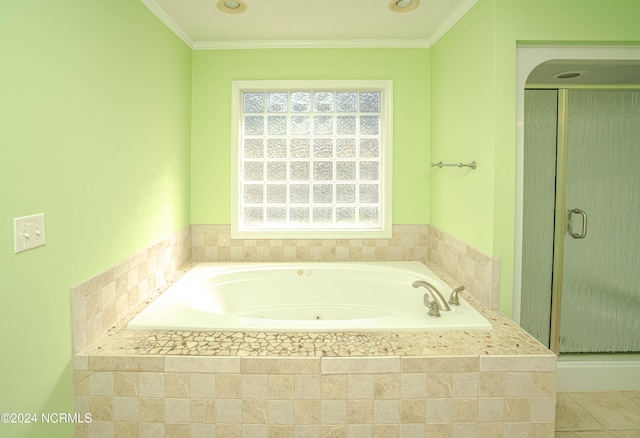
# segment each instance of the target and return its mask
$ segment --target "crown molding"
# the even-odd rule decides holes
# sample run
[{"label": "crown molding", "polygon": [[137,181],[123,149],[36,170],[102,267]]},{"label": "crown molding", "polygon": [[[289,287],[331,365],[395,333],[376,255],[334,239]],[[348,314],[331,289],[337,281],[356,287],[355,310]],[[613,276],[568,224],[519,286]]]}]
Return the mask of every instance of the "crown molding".
[{"label": "crown molding", "polygon": [[223,50],[246,49],[270,49],[293,48],[429,48],[430,44],[428,40],[420,39],[356,39],[338,40],[325,39],[321,40],[257,40],[235,41],[195,41],[192,47],[195,50]]},{"label": "crown molding", "polygon": [[188,34],[160,7],[158,5],[154,0],[140,0],[153,14],[173,32],[188,46],[193,49],[194,47],[194,42]]},{"label": "crown molding", "polygon": [[450,15],[447,18],[436,30],[431,36],[430,41],[432,46],[445,34],[478,2],[478,0],[468,0],[463,3]]}]

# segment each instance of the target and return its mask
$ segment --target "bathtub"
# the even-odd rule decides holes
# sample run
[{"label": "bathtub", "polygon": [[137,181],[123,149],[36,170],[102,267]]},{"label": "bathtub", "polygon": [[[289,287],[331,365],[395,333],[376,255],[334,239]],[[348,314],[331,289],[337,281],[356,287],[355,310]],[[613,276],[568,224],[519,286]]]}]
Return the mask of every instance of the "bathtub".
[{"label": "bathtub", "polygon": [[492,324],[462,298],[460,306],[451,306],[451,311],[443,312],[440,318],[430,317],[423,302],[424,288],[412,288],[412,281],[425,280],[434,285],[446,299],[452,289],[420,262],[347,262],[342,263],[199,263],[144,309],[128,323],[127,329],[226,331],[298,331],[303,332],[425,330],[491,330]]}]

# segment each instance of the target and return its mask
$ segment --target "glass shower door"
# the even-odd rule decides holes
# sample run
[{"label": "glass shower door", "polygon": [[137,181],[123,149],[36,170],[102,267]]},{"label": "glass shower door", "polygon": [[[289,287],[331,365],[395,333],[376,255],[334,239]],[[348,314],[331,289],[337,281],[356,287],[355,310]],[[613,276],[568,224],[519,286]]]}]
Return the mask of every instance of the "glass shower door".
[{"label": "glass shower door", "polygon": [[528,332],[546,346],[550,345],[551,294],[554,242],[555,195],[558,111],[558,90],[534,90],[525,90],[524,159],[525,165],[523,177],[523,220],[520,324]]},{"label": "glass shower door", "polygon": [[564,241],[559,353],[583,353],[640,352],[640,91],[569,90],[567,130],[566,204],[568,220]]}]

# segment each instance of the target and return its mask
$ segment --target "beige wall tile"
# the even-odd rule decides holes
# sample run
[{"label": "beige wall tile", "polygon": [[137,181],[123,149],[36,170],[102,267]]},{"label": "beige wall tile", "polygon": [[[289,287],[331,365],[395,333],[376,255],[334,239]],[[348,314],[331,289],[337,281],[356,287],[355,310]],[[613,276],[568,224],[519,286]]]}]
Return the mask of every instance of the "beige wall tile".
[{"label": "beige wall tile", "polygon": [[88,396],[88,407],[92,417],[92,421],[112,421],[114,416],[113,411],[113,397],[109,396]]},{"label": "beige wall tile", "polygon": [[99,396],[110,396],[114,394],[114,384],[113,373],[109,372],[91,372],[88,377],[88,395]]},{"label": "beige wall tile", "polygon": [[216,436],[216,424],[197,424],[191,423],[191,438],[212,438]]},{"label": "beige wall tile", "polygon": [[454,397],[478,397],[479,393],[479,373],[453,373],[453,389],[452,393]]},{"label": "beige wall tile", "polygon": [[346,428],[348,438],[370,438],[373,433],[373,425],[347,425]]},{"label": "beige wall tile", "polygon": [[401,424],[399,427],[399,435],[403,438],[425,438],[425,424]]},{"label": "beige wall tile", "polygon": [[267,400],[251,399],[242,400],[242,423],[251,424],[266,424],[268,411],[267,410]]},{"label": "beige wall tile", "polygon": [[[294,418],[295,424],[304,424],[309,425],[316,424],[320,424],[320,414],[321,408],[319,400],[294,400]],[[305,433],[309,431],[305,431]]]},{"label": "beige wall tile", "polygon": [[216,375],[212,373],[208,374],[200,373],[192,373],[189,375],[190,383],[190,394],[192,399],[213,399],[216,395],[215,387],[216,379]]},{"label": "beige wall tile", "polygon": [[500,397],[488,398],[490,397],[480,397],[478,404],[478,421],[483,422],[503,422],[505,409],[504,398]]},{"label": "beige wall tile", "polygon": [[347,402],[344,400],[320,400],[321,412],[321,424],[325,425],[328,424],[345,424],[346,422],[347,408],[346,410]]},{"label": "beige wall tile", "polygon": [[[547,423],[555,421],[556,408],[555,397],[532,397],[530,400],[530,421],[538,423]],[[640,424],[639,420],[638,424]]]},{"label": "beige wall tile", "polygon": [[215,400],[207,399],[190,399],[190,419],[192,423],[208,423],[212,424],[216,422],[216,407]]},{"label": "beige wall tile", "polygon": [[169,372],[164,374],[164,397],[183,398],[190,398],[190,377],[189,373],[177,373]]},{"label": "beige wall tile", "polygon": [[114,421],[125,421],[134,422],[140,420],[140,410],[139,399],[136,397],[114,397],[113,401],[114,413]]},{"label": "beige wall tile", "polygon": [[531,395],[531,373],[516,373],[506,372],[505,375],[505,396],[510,397],[527,397]]},{"label": "beige wall tile", "polygon": [[321,375],[321,399],[347,399],[348,391],[348,375]]},{"label": "beige wall tile", "polygon": [[342,358],[322,358],[321,367],[322,374],[361,374],[384,373],[396,373],[400,372],[400,357],[388,357],[370,358],[366,357],[348,358],[340,357]]},{"label": "beige wall tile", "polygon": [[196,357],[174,356],[164,356],[164,370],[168,372],[212,373],[239,373],[241,370],[241,357],[218,357],[204,356]]},{"label": "beige wall tile", "polygon": [[502,438],[504,429],[504,422],[482,422],[478,424],[477,438]]},{"label": "beige wall tile", "polygon": [[[548,423],[529,423],[529,438],[550,438],[555,436],[555,425],[552,421]],[[633,438],[633,433],[638,434],[635,432],[631,432],[631,438]],[[624,438],[624,435],[621,436]]]},{"label": "beige wall tile", "polygon": [[294,395],[295,399],[311,399],[316,400],[321,398],[321,375],[294,375]]},{"label": "beige wall tile", "polygon": [[374,423],[391,424],[399,424],[400,420],[400,400],[374,400]]},{"label": "beige wall tile", "polygon": [[242,424],[242,438],[267,438],[268,434],[268,429],[266,424]]},{"label": "beige wall tile", "polygon": [[373,422],[373,400],[365,399],[360,399],[356,400],[347,400],[347,424],[364,424]]},{"label": "beige wall tile", "polygon": [[110,437],[115,435],[115,426],[113,422],[107,421],[93,420],[88,426],[88,435],[91,437]]},{"label": "beige wall tile", "polygon": [[160,397],[164,397],[164,373],[146,373],[142,372],[144,373],[139,373],[139,393],[140,397],[151,398]]},{"label": "beige wall tile", "polygon": [[445,423],[443,424],[425,424],[425,437],[435,437],[433,438],[440,437],[447,438],[451,437],[451,423]]},{"label": "beige wall tile", "polygon": [[374,396],[374,392],[373,375],[369,374],[349,374],[347,381],[347,390],[349,399],[372,399]]},{"label": "beige wall tile", "polygon": [[551,372],[539,373],[535,372],[531,374],[532,384],[531,391],[531,395],[535,397],[545,396],[549,397],[553,396],[554,398],[556,394],[556,372]]},{"label": "beige wall tile", "polygon": [[268,398],[268,376],[265,374],[242,374],[242,399],[264,399]]},{"label": "beige wall tile", "polygon": [[74,371],[73,374],[74,384],[73,382],[74,391],[74,395],[89,395],[89,371]]},{"label": "beige wall tile", "polygon": [[399,431],[399,425],[373,424],[373,438],[400,438]]},{"label": "beige wall tile", "polygon": [[401,423],[424,423],[426,419],[425,415],[426,411],[426,403],[425,399],[404,399],[400,401],[400,411],[401,415],[400,419]]},{"label": "beige wall tile", "polygon": [[239,399],[220,399],[216,401],[216,421],[219,423],[236,423],[240,424],[242,421],[242,401]]},{"label": "beige wall tile", "polygon": [[414,374],[402,373],[400,376],[400,396],[402,399],[419,398],[425,398],[427,393],[426,384],[426,373],[420,373]]},{"label": "beige wall tile", "polygon": [[529,438],[529,424],[521,422],[505,422],[504,425],[504,438]]},{"label": "beige wall tile", "polygon": [[505,395],[505,374],[502,372],[481,372],[479,376],[479,397],[501,397]]},{"label": "beige wall tile", "polygon": [[320,438],[347,438],[347,427],[344,425],[321,425],[320,428]]},{"label": "beige wall tile", "polygon": [[374,398],[379,399],[399,399],[400,395],[400,374],[392,373],[394,374],[374,374]]},{"label": "beige wall tile", "polygon": [[190,402],[188,399],[180,398],[165,398],[165,423],[190,423]]},{"label": "beige wall tile", "polygon": [[456,438],[477,437],[477,423],[452,423],[452,429],[451,438]]},{"label": "beige wall tile", "polygon": [[136,422],[116,422],[114,425],[114,438],[139,438],[139,424]]},{"label": "beige wall tile", "polygon": [[143,371],[147,372],[152,371],[164,371],[164,362],[163,357],[157,356],[109,356],[89,355],[88,366],[89,370],[112,371]]},{"label": "beige wall tile", "polygon": [[268,423],[275,425],[292,425],[294,422],[294,400],[267,400],[268,414]]},{"label": "beige wall tile", "polygon": [[139,385],[138,381],[139,373],[133,372],[113,372],[114,384],[114,396],[139,396]]},{"label": "beige wall tile", "polygon": [[140,420],[144,422],[164,422],[164,398],[140,398],[139,409],[140,407]]},{"label": "beige wall tile", "polygon": [[427,390],[426,392],[428,397],[434,397],[438,398],[445,397],[450,398],[453,394],[453,373],[426,373],[426,380]]},{"label": "beige wall tile", "polygon": [[242,438],[242,426],[238,424],[239,425],[233,424],[218,424],[216,427],[216,437],[233,438]]},{"label": "beige wall tile", "polygon": [[426,423],[430,424],[451,423],[452,419],[452,398],[426,398]]},{"label": "beige wall tile", "polygon": [[318,438],[321,434],[321,429],[319,425],[295,425],[294,430],[295,438]]},{"label": "beige wall tile", "polygon": [[267,395],[269,399],[294,399],[294,375],[268,375],[268,395]]},{"label": "beige wall tile", "polygon": [[140,438],[152,438],[163,437],[165,431],[163,423],[154,422],[146,423],[142,422],[139,426],[139,434]]},{"label": "beige wall tile", "polygon": [[505,400],[505,422],[528,422],[530,419],[530,398],[511,398],[507,397]]},{"label": "beige wall tile", "polygon": [[479,400],[476,398],[452,398],[452,420],[454,423],[469,422],[478,422],[478,410]]},{"label": "beige wall tile", "polygon": [[215,385],[216,389],[216,398],[225,399],[232,398],[236,399],[241,398],[242,392],[242,378],[241,374],[216,374],[216,381]]},{"label": "beige wall tile", "polygon": [[402,357],[402,373],[440,373],[444,372],[451,373],[466,373],[479,371],[479,357],[475,356],[425,357]]},{"label": "beige wall tile", "polygon": [[242,373],[271,374],[318,374],[320,371],[320,358],[280,358],[268,357],[262,358],[242,357]]},{"label": "beige wall tile", "polygon": [[174,424],[167,423],[165,426],[165,431],[164,438],[182,438],[190,436],[190,424]]}]

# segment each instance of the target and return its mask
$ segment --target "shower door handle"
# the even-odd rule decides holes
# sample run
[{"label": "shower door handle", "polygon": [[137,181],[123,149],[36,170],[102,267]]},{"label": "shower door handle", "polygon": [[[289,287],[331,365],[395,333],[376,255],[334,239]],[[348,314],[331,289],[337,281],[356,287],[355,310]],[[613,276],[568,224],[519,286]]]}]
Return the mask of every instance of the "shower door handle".
[{"label": "shower door handle", "polygon": [[[569,233],[573,238],[578,239],[584,239],[587,234],[587,216],[586,212],[580,209],[574,208],[576,209],[569,210],[568,215],[568,223]],[[582,217],[582,233],[578,234],[573,231],[572,217],[573,213],[578,214]]]}]

